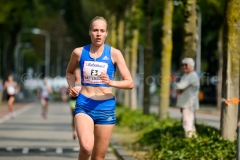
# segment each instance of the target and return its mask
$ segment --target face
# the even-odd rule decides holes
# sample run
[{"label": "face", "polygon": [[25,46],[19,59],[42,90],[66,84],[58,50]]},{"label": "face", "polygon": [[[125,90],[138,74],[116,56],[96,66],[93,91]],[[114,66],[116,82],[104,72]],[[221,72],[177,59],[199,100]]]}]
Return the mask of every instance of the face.
[{"label": "face", "polygon": [[189,73],[193,71],[191,66],[188,66],[190,65],[186,63],[182,63],[182,68],[184,73]]},{"label": "face", "polygon": [[12,76],[8,76],[8,80],[11,81],[13,81],[13,77]]},{"label": "face", "polygon": [[101,20],[97,20],[93,22],[92,25],[91,29],[89,30],[89,34],[91,38],[92,43],[96,45],[97,46],[99,46],[103,44],[107,36],[108,31],[107,30],[107,25],[105,21]]}]

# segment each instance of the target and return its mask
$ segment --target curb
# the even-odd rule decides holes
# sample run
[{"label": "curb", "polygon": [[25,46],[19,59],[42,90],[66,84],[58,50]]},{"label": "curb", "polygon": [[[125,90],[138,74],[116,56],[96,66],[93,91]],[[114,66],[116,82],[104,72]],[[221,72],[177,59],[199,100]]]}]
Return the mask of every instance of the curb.
[{"label": "curb", "polygon": [[117,157],[121,160],[138,160],[132,156],[125,147],[122,146],[117,143],[116,141],[112,140],[111,140],[110,144],[113,149],[114,152]]}]

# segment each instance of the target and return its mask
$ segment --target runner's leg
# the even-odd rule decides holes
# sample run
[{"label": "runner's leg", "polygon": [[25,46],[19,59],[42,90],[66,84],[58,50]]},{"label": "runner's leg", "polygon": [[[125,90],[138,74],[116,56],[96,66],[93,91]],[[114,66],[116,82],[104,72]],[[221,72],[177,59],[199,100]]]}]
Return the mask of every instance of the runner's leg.
[{"label": "runner's leg", "polygon": [[93,136],[94,130],[94,123],[91,117],[84,113],[79,113],[75,115],[75,122],[77,133],[78,138],[80,147],[79,158],[79,160],[89,160],[90,156],[91,155],[94,143],[94,134]]},{"label": "runner's leg", "polygon": [[96,124],[94,128],[94,138],[95,138],[93,151],[91,159],[94,160],[104,160],[109,144],[111,136],[114,126],[114,124],[107,124],[103,125],[99,124]]},{"label": "runner's leg", "polygon": [[14,96],[10,96],[8,100],[8,108],[10,113],[14,112],[13,111],[13,105],[15,98]]}]

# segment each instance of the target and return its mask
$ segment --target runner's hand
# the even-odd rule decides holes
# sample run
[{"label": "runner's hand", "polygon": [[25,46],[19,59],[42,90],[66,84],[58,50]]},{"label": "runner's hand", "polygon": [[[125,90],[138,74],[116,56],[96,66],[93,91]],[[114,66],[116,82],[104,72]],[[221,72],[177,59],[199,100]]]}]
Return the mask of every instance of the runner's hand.
[{"label": "runner's hand", "polygon": [[100,75],[101,80],[108,85],[110,85],[111,80],[110,80],[109,76],[105,73],[102,72]]},{"label": "runner's hand", "polygon": [[79,91],[82,89],[78,87],[72,87],[70,90],[70,91],[69,95],[73,97],[77,97],[79,93]]}]

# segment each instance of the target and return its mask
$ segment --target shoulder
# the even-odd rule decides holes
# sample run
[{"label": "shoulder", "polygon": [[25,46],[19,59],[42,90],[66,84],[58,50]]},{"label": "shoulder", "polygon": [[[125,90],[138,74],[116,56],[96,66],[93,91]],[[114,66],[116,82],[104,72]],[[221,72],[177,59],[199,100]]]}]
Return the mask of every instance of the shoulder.
[{"label": "shoulder", "polygon": [[188,75],[192,78],[198,78],[198,74],[194,71],[192,72]]},{"label": "shoulder", "polygon": [[75,48],[72,53],[72,54],[76,56],[80,56],[83,50],[83,47],[77,47],[79,48]]},{"label": "shoulder", "polygon": [[5,86],[9,85],[9,83],[10,82],[6,81],[4,83]]},{"label": "shoulder", "polygon": [[113,63],[115,63],[123,59],[123,56],[120,50],[113,47],[111,47],[111,55]]},{"label": "shoulder", "polygon": [[122,54],[120,50],[113,47],[111,47],[111,53],[112,57],[115,57],[122,56]]},{"label": "shoulder", "polygon": [[194,71],[195,72],[191,72],[189,75],[189,80],[193,83],[200,81],[199,78],[198,74]]}]

